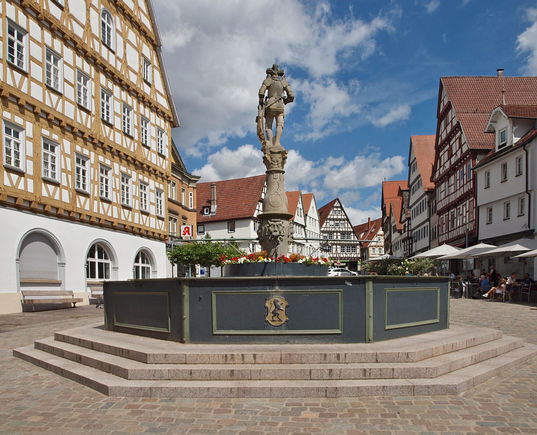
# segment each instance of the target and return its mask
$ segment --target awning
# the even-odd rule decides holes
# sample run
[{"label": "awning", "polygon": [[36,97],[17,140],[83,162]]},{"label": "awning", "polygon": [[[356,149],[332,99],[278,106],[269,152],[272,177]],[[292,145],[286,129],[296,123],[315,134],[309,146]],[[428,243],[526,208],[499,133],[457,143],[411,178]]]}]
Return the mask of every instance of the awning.
[{"label": "awning", "polygon": [[435,258],[440,257],[458,252],[461,249],[445,244],[439,246],[418,254],[410,258]]}]

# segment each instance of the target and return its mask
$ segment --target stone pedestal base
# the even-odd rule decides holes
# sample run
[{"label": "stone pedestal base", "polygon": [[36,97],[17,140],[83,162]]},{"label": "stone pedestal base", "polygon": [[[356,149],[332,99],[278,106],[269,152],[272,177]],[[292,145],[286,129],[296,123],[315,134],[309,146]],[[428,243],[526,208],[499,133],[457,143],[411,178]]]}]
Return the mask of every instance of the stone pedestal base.
[{"label": "stone pedestal base", "polygon": [[264,250],[266,250],[269,256],[275,258],[288,254],[289,243],[292,241],[292,229],[289,221],[292,215],[287,213],[264,213],[258,216],[259,220],[259,228],[257,232],[260,243]]}]

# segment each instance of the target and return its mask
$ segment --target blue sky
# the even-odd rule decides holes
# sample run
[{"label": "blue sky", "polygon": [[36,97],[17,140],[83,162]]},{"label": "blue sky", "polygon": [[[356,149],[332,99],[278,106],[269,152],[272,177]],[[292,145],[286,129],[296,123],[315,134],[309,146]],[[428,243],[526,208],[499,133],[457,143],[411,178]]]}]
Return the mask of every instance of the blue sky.
[{"label": "blue sky", "polygon": [[254,0],[153,0],[162,39],[165,64],[182,125],[172,134],[189,171],[202,176],[202,182],[264,174],[259,142],[254,134],[258,89],[265,76],[265,69],[275,62],[283,68],[296,95],[295,102],[287,107],[282,144],[289,152],[286,168],[286,189],[314,193],[319,207],[337,196],[341,199],[354,225],[380,216],[380,194],[382,180],[406,179],[409,138],[415,134],[434,134],[436,130],[436,107],[440,76],[467,75],[496,75],[496,68],[505,68],[505,75],[537,75],[537,6],[534,1],[474,0],[413,0],[401,1],[379,0],[344,1]]}]

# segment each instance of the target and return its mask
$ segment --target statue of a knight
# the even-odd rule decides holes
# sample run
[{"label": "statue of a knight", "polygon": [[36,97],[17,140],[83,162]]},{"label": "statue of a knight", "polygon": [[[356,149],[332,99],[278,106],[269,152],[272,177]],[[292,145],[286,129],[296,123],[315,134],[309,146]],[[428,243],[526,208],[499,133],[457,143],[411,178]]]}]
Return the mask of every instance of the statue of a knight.
[{"label": "statue of a knight", "polygon": [[[281,147],[280,142],[284,124],[284,109],[285,105],[294,101],[294,95],[284,75],[284,71],[278,68],[277,64],[266,70],[267,76],[259,90],[258,123],[258,135],[264,148],[266,142],[268,147],[274,146]],[[263,132],[261,119],[264,117],[265,123],[266,141]],[[272,129],[274,118],[276,121],[276,131],[274,135]]]}]

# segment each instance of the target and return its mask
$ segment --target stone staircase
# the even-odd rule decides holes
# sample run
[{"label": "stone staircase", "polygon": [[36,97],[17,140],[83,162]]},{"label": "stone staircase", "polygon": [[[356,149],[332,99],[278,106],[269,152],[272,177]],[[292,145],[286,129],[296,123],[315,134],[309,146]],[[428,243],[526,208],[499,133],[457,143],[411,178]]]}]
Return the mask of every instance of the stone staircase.
[{"label": "stone staircase", "polygon": [[96,325],[56,333],[54,337],[38,340],[31,346],[15,349],[13,355],[111,396],[157,397],[332,397],[378,395],[382,396],[457,394],[492,377],[504,373],[537,354],[537,346],[525,343],[522,339],[502,335],[501,331],[452,324],[450,329],[404,338],[371,344],[184,344],[107,331]]}]

